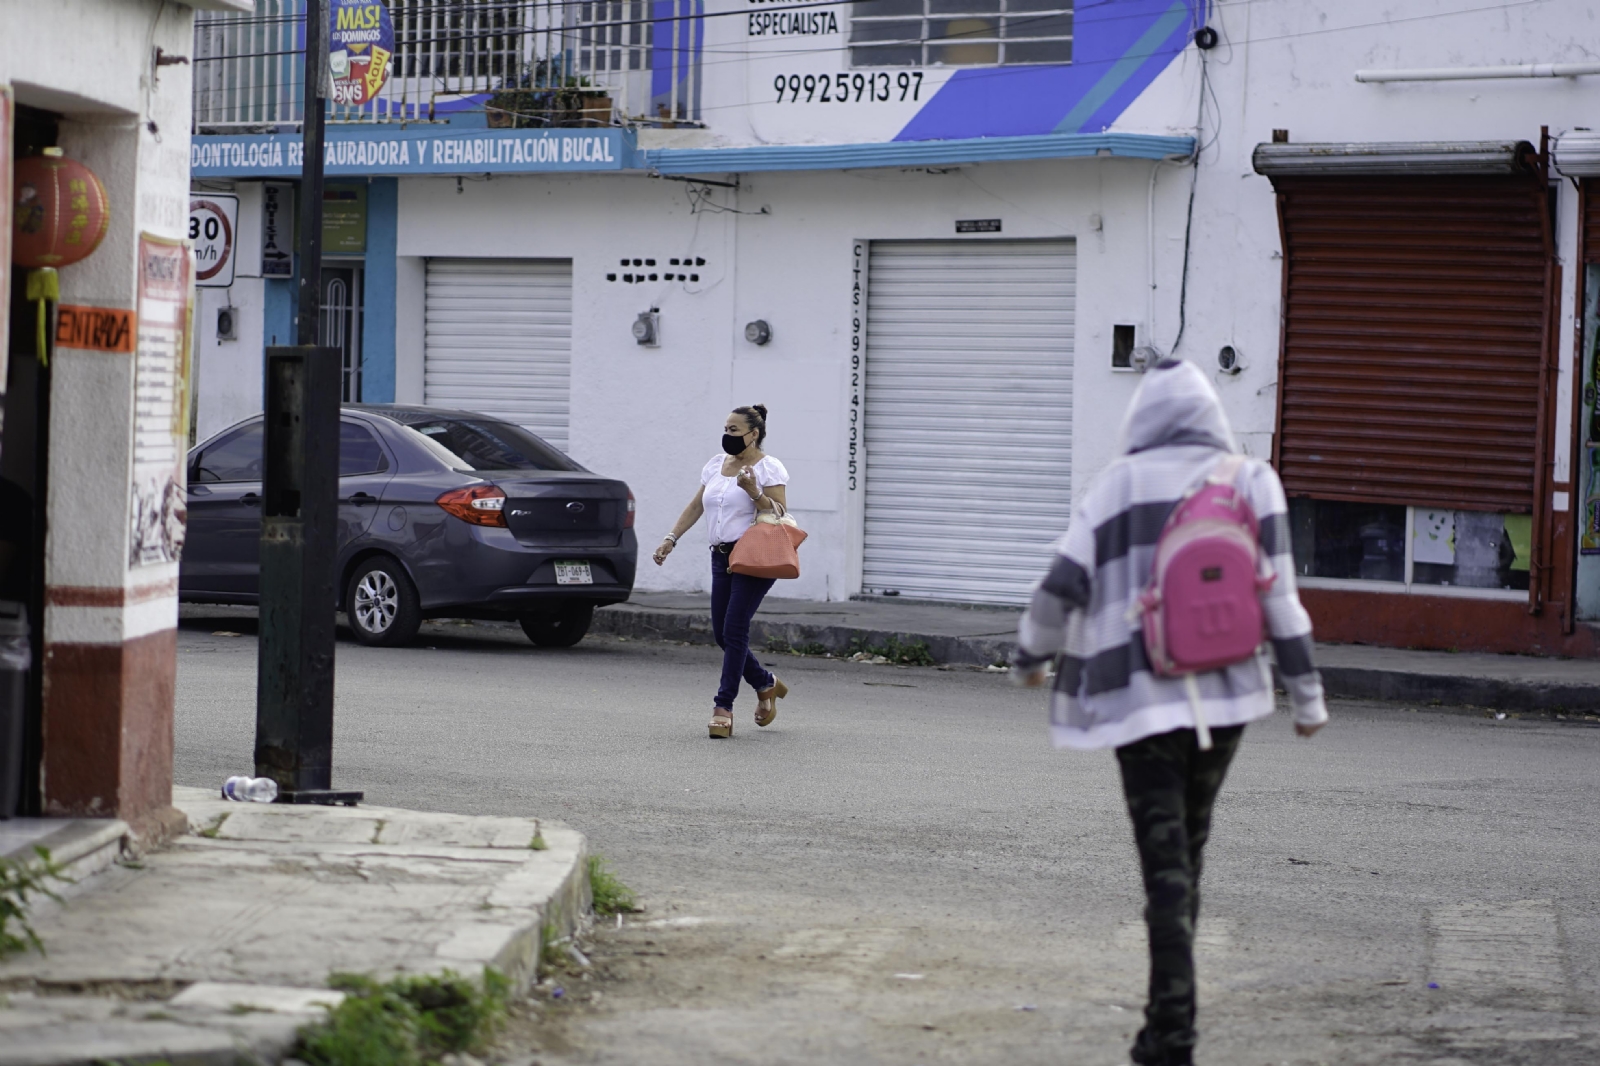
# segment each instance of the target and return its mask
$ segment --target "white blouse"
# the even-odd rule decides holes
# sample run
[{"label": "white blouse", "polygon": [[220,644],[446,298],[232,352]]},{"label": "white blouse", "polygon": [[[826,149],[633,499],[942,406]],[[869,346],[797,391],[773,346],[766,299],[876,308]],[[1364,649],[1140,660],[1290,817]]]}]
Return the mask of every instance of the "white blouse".
[{"label": "white blouse", "polygon": [[[702,500],[708,523],[710,543],[714,545],[735,542],[755,523],[756,505],[747,492],[737,484],[736,477],[722,476],[722,467],[726,456],[720,453],[707,462],[702,472],[703,495]],[[761,489],[788,484],[789,474],[780,461],[768,454],[752,466],[752,470]]]}]

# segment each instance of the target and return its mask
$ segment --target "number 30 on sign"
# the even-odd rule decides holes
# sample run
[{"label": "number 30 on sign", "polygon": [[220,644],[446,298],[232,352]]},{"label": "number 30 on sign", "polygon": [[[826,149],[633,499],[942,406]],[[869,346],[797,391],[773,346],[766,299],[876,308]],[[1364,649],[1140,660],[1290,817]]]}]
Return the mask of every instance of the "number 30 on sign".
[{"label": "number 30 on sign", "polygon": [[235,195],[208,194],[192,198],[187,236],[194,250],[196,285],[202,287],[225,287],[233,285],[235,270],[238,199]]}]

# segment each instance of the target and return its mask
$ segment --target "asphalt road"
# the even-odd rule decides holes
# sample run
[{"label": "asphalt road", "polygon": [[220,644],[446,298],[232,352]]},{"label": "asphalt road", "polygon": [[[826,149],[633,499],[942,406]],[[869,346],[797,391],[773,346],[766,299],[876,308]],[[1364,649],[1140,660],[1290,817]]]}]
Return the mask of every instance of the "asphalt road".
[{"label": "asphalt road", "polygon": [[[1136,861],[1111,754],[1053,753],[1046,744],[1042,695],[1013,689],[997,674],[782,657],[774,664],[793,689],[772,729],[753,727],[754,698],[741,698],[732,742],[705,738],[718,656],[711,648],[593,639],[564,652],[532,648],[514,628],[429,623],[417,648],[387,650],[340,646],[335,784],[363,788],[372,804],[473,813],[527,813],[571,822],[640,894],[647,910],[596,939],[597,976],[580,985],[543,1045],[543,1063],[1058,1063],[1116,1066],[1138,1024],[1145,972]],[[1202,1044],[1196,1060],[1206,1066],[1399,1063],[1559,1065],[1600,1062],[1600,727],[1375,704],[1341,704],[1321,736],[1297,741],[1285,714],[1249,729],[1217,810],[1200,936]],[[176,773],[179,784],[209,786],[248,768],[253,735],[254,621],[187,608],[180,636]]]}]

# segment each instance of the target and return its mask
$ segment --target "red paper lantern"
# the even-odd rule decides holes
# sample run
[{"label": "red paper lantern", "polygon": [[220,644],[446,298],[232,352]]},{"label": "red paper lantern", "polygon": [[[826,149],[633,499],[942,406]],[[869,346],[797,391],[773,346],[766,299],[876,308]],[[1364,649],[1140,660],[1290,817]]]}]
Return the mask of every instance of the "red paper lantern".
[{"label": "red paper lantern", "polygon": [[106,189],[93,172],[81,163],[55,154],[20,159],[15,164],[13,218],[13,262],[22,268],[63,267],[86,258],[97,248],[109,228],[110,214]]}]

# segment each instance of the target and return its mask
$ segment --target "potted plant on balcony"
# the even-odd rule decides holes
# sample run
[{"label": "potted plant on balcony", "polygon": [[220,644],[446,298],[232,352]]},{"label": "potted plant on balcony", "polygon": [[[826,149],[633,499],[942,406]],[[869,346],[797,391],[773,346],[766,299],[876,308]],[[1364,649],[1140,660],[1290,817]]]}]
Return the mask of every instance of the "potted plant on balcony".
[{"label": "potted plant on balcony", "polygon": [[491,128],[534,128],[611,126],[614,108],[606,90],[595,88],[589,78],[564,75],[560,62],[539,60],[531,70],[514,80],[509,80],[491,95],[486,103],[487,123]]}]

